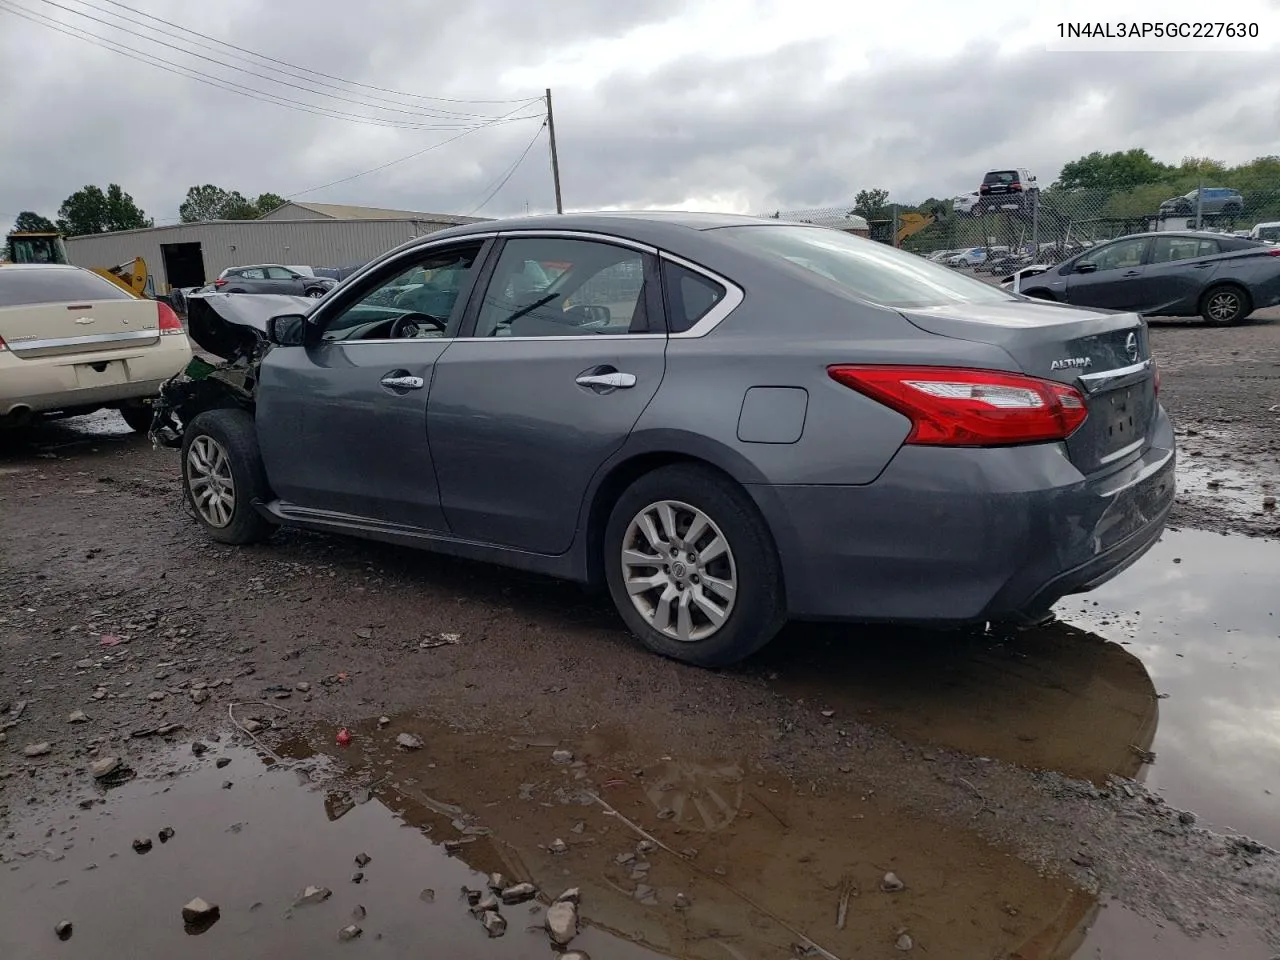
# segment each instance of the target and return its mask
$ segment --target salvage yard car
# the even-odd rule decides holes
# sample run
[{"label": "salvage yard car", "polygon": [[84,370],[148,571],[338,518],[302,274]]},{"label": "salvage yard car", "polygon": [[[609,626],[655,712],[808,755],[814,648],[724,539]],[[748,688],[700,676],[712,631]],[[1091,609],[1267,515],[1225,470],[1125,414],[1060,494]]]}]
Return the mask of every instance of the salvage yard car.
[{"label": "salvage yard car", "polygon": [[78,415],[115,407],[133,430],[146,432],[154,419],[151,404],[161,385],[191,361],[192,349],[178,317],[167,303],[138,297],[90,270],[68,265],[42,264],[0,264],[0,426],[20,426],[37,417]]},{"label": "salvage yard car", "polygon": [[[163,389],[152,436],[180,450],[181,482],[194,514],[210,537],[232,545],[261,541],[279,524],[393,542],[568,578],[607,589],[625,623],[652,651],[699,665],[732,664],[769,642],[788,618],[927,623],[1041,622],[1063,595],[1091,589],[1123,570],[1157,541],[1174,495],[1174,437],[1161,405],[1145,322],[1134,314],[1084,310],[1026,300],[891,247],[822,227],[716,214],[606,214],[524,218],[465,225],[410,241],[367,265],[324,299],[207,295],[190,301],[192,338],[226,362],[197,362]],[[426,272],[433,278],[429,309],[382,293]]]},{"label": "salvage yard car", "polygon": [[1199,315],[1208,323],[1227,325],[1242,323],[1255,310],[1280,304],[1280,247],[1227,234],[1188,231],[1138,234],[1095,246],[1059,264],[1041,271],[1022,270],[1021,293],[1031,297],[1082,306],[1132,311],[1145,315],[1190,317]]}]

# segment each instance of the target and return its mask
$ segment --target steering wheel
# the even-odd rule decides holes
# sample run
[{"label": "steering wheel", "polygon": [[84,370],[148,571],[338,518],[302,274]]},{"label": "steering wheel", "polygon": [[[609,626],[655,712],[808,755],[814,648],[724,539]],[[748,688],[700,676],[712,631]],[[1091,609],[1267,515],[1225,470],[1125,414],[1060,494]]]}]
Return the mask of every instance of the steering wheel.
[{"label": "steering wheel", "polygon": [[391,326],[390,339],[412,339],[420,336],[420,327],[425,324],[443,332],[446,328],[447,322],[424,313],[416,312],[409,312],[397,318]]}]

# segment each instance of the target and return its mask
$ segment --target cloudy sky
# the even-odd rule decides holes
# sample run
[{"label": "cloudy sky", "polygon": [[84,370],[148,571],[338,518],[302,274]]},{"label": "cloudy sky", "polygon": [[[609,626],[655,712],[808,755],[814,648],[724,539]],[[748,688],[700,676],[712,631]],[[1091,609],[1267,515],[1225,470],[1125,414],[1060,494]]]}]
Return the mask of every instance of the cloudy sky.
[{"label": "cloudy sky", "polygon": [[[331,0],[0,0],[0,57],[8,95],[0,99],[0,225],[25,208],[53,216],[63,198],[86,183],[118,182],[160,223],[173,221],[188,186],[210,182],[251,195],[267,191],[313,200],[454,213],[493,215],[554,208],[540,94],[552,87],[566,208],[679,207],[753,212],[847,204],[858,189],[881,186],[906,203],[973,190],[989,167],[1028,166],[1047,184],[1064,162],[1088,152],[1142,146],[1168,162],[1193,153],[1236,163],[1280,150],[1280,1],[1232,0],[1231,19],[1260,24],[1252,50],[1138,52],[1113,41],[1104,52],[1050,50],[1056,23],[1067,18],[1196,20],[1227,7],[1183,0],[1078,0],[1024,16],[1036,4],[945,0],[559,0],[543,4],[519,0],[380,0],[360,4]],[[453,138],[458,139],[381,170],[314,190]],[[502,115],[525,119],[482,125]]]}]

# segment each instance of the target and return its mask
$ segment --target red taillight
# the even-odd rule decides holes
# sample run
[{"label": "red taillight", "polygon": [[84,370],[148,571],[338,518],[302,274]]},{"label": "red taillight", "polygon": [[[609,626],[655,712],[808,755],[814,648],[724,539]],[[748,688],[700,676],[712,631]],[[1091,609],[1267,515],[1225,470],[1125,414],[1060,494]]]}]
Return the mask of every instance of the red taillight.
[{"label": "red taillight", "polygon": [[928,367],[834,365],[827,369],[831,378],[907,416],[913,424],[905,443],[917,445],[963,446],[992,446],[1064,440],[1077,430],[1087,417],[1083,396],[1069,385],[1001,371]]},{"label": "red taillight", "polygon": [[4,341],[3,337],[0,337],[0,352],[4,352],[7,350],[7,346]]},{"label": "red taillight", "polygon": [[225,279],[220,279],[213,280],[213,285],[216,289],[226,285],[229,281]]},{"label": "red taillight", "polygon": [[1161,382],[1161,374],[1158,366],[1155,366],[1153,361],[1153,393],[1158,396]]},{"label": "red taillight", "polygon": [[177,315],[170,306],[162,301],[156,301],[159,321],[159,331],[161,335],[180,334],[184,332],[182,325]]},{"label": "red taillight", "polygon": [[1276,257],[1280,257],[1280,247],[1276,247],[1266,251],[1266,255]]},{"label": "red taillight", "polygon": [[990,195],[990,186],[985,184],[980,187],[980,195]]}]

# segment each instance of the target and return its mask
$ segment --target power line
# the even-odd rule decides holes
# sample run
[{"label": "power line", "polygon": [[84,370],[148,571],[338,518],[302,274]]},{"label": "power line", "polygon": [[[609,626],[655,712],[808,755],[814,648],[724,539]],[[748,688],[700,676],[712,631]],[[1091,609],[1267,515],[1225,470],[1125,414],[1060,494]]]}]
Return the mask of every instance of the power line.
[{"label": "power line", "polygon": [[500,175],[501,179],[485,197],[482,201],[465,215],[470,216],[475,214],[492,200],[502,189],[514,174],[530,151],[547,125],[546,120],[539,126],[533,137],[513,164],[505,171],[505,175]]},{"label": "power line", "polygon": [[[46,5],[125,33],[130,37],[173,50],[191,57],[282,86],[364,107],[413,116],[426,116],[435,119],[453,118],[471,120],[489,118],[485,115],[460,113],[456,111],[445,111],[438,108],[412,107],[403,104],[388,105],[386,101],[380,102],[343,96],[344,89],[336,85],[307,80],[308,83],[329,87],[342,93],[333,93],[281,79],[219,59],[198,53],[178,45],[156,37],[136,36],[128,26],[67,6],[55,0],[36,0]],[[101,13],[105,12],[82,0],[76,0],[84,6]],[[160,29],[143,24],[145,28],[167,36]]]},{"label": "power line", "polygon": [[[155,56],[144,51],[14,5],[11,0],[0,0],[0,9],[42,26],[122,55],[141,58],[149,64],[167,72],[252,99],[323,117],[395,129],[478,129],[496,122],[492,120],[477,123],[465,128],[459,123],[415,123],[371,117],[334,110],[243,85]],[[530,106],[534,100],[524,102]]]},{"label": "power line", "polygon": [[115,0],[103,0],[111,5],[201,38],[246,54],[255,58],[295,69],[311,75],[370,90],[414,99],[463,104],[509,104],[537,98],[471,99],[430,96],[405,92],[349,80],[300,66],[246,49],[226,41],[198,32],[145,12]]},{"label": "power line", "polygon": [[[285,195],[285,199],[291,199],[354,180],[416,158],[459,139],[473,131],[468,130],[415,152],[386,162],[355,174],[289,194]],[[487,126],[533,118],[533,115],[513,117],[508,114],[484,125]],[[513,113],[523,108],[518,107]]]}]

